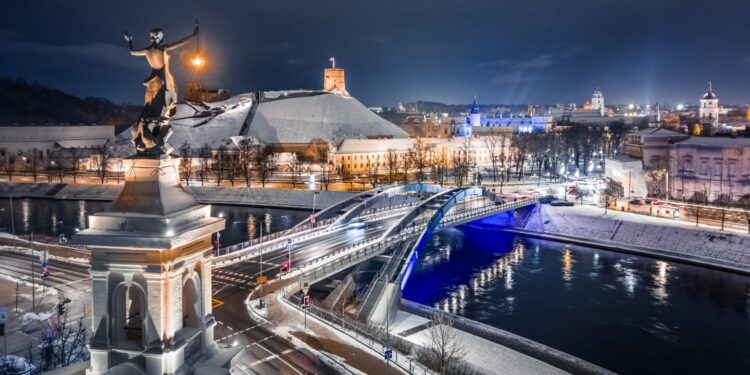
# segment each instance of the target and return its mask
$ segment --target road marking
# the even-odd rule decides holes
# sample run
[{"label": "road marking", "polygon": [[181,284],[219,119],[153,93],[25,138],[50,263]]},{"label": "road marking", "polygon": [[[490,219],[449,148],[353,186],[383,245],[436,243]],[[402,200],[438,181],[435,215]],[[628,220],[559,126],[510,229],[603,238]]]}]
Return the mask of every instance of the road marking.
[{"label": "road marking", "polygon": [[279,357],[290,353],[296,351],[296,349],[288,349],[281,352],[281,353],[266,357],[264,359],[258,360],[248,365],[249,367],[253,367],[259,364],[264,363],[277,358],[282,359]]},{"label": "road marking", "polygon": [[224,302],[215,298],[212,298],[212,310],[217,308],[223,305],[224,303]]}]

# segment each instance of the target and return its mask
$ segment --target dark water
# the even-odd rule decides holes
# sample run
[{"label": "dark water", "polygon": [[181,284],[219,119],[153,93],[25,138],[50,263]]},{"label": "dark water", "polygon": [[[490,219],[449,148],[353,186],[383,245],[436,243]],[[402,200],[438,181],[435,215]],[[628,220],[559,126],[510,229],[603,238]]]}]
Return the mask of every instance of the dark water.
[{"label": "dark water", "polygon": [[[34,231],[34,239],[49,242],[57,242],[60,234],[64,234],[68,239],[78,229],[87,227],[88,215],[104,211],[109,207],[110,202],[53,200],[43,199],[13,199],[13,213],[16,235],[28,238],[31,232]],[[306,211],[235,206],[212,205],[212,216],[221,216],[226,218],[226,229],[221,232],[221,246],[227,246],[248,240],[250,233],[254,236],[260,235],[260,222],[264,221],[263,234],[287,229],[307,218],[310,213]],[[0,232],[12,233],[10,202],[8,198],[1,198],[0,203]]]},{"label": "dark water", "polygon": [[574,355],[613,371],[624,374],[750,374],[750,278],[729,273],[654,259],[525,238],[499,232],[494,227],[481,223],[437,231],[423,252],[421,261],[414,269],[403,293],[406,299],[437,307],[512,332]]}]

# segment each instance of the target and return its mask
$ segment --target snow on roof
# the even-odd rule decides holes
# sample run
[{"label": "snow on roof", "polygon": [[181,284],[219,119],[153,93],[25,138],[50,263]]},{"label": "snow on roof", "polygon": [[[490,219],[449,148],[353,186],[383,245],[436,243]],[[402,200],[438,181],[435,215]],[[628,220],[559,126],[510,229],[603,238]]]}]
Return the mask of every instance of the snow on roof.
[{"label": "snow on roof", "polygon": [[679,137],[686,136],[685,134],[666,129],[662,128],[647,128],[639,131],[638,130],[638,134],[645,138],[669,137]]},{"label": "snow on roof", "polygon": [[303,144],[318,140],[339,140],[349,137],[381,137],[408,138],[407,134],[395,125],[376,115],[354,98],[330,93],[322,93],[310,96],[292,97],[259,103],[249,127],[248,134],[263,143],[270,144]]},{"label": "snow on roof", "polygon": [[693,146],[721,148],[724,147],[750,147],[750,138],[739,138],[717,137],[692,137],[684,141],[675,144],[678,146]]},{"label": "snow on roof", "polygon": [[168,141],[177,151],[186,141],[195,149],[206,143],[214,149],[222,143],[228,143],[231,137],[239,134],[253,104],[252,94],[242,94],[223,101],[211,103],[185,103],[177,105],[177,110],[170,122],[172,126],[173,133]]},{"label": "snow on roof", "polygon": [[337,154],[360,153],[365,153],[386,152],[390,149],[397,151],[407,151],[412,147],[413,140],[409,138],[400,138],[398,139],[345,139],[336,151]]}]

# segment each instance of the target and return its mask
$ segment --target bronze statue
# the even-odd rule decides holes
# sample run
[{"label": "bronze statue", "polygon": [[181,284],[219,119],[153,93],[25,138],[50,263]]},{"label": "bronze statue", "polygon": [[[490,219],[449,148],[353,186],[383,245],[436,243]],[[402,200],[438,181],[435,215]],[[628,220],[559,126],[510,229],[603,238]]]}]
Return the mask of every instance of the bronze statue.
[{"label": "bronze statue", "polygon": [[144,108],[132,133],[131,138],[136,147],[138,155],[152,155],[169,154],[172,150],[167,141],[172,132],[168,120],[175,112],[177,101],[177,89],[170,68],[169,61],[170,57],[169,52],[186,44],[199,33],[199,27],[196,19],[193,34],[173,43],[162,43],[164,33],[157,27],[150,32],[151,45],[142,49],[133,49],[132,36],[129,32],[125,31],[124,36],[128,44],[132,56],[145,56],[148,63],[152,70],[151,75],[143,82],[146,87]]}]

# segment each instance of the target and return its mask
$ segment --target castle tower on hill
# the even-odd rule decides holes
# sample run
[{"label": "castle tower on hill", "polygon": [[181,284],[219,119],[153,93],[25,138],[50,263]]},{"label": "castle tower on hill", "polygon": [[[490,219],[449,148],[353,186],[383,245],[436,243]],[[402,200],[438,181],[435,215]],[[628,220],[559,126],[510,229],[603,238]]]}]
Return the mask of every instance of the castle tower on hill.
[{"label": "castle tower on hill", "polygon": [[329,60],[332,64],[330,68],[324,69],[324,73],[323,90],[343,95],[350,96],[346,89],[345,74],[345,70],[342,68],[337,68],[335,65],[335,57],[331,57]]}]

